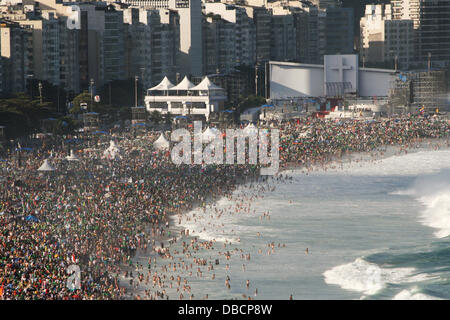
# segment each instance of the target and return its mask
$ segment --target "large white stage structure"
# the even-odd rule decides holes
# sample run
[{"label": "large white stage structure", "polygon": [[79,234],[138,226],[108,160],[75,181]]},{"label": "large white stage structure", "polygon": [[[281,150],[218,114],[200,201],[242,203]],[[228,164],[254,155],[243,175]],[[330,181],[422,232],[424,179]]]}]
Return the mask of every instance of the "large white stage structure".
[{"label": "large white stage structure", "polygon": [[224,109],[224,103],[227,99],[225,90],[211,82],[207,76],[197,85],[192,84],[186,76],[178,85],[174,86],[166,77],[158,85],[147,90],[147,94],[145,98],[145,104],[148,112],[158,111],[164,114],[170,113],[174,115],[180,115],[184,116],[191,115],[202,115],[207,121],[212,112],[218,112]]},{"label": "large white stage structure", "polygon": [[281,99],[279,100],[305,97],[341,97],[347,93],[353,93],[360,97],[388,97],[390,86],[396,74],[395,70],[367,68],[359,68],[358,55],[354,54],[346,55],[324,55],[324,65],[317,65],[287,62],[269,61],[270,83],[270,98],[273,100]]}]

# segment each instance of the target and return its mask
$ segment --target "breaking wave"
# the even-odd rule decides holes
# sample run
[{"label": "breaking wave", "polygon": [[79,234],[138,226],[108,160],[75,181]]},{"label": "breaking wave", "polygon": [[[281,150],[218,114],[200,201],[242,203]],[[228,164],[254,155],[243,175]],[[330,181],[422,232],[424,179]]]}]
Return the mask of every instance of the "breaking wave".
[{"label": "breaking wave", "polygon": [[414,275],[415,268],[382,268],[361,258],[357,258],[355,261],[347,264],[337,266],[329,270],[324,272],[325,282],[329,284],[337,285],[344,289],[360,292],[366,295],[373,295],[385,288],[388,283],[395,284],[405,282],[415,281],[416,279],[410,277]]}]

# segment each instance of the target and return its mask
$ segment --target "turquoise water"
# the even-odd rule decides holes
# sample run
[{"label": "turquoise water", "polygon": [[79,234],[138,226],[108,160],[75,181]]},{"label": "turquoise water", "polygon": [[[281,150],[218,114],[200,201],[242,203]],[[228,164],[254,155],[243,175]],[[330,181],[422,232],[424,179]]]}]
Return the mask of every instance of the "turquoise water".
[{"label": "turquoise water", "polygon": [[[195,210],[183,216],[181,226],[175,218],[173,224],[187,229],[201,241],[216,239],[213,250],[200,249],[189,258],[181,254],[174,255],[174,260],[157,259],[158,274],[169,276],[173,274],[187,279],[196,300],[208,295],[208,299],[225,299],[251,297],[258,299],[288,299],[291,293],[295,299],[450,299],[450,150],[432,151],[424,150],[399,156],[393,156],[374,162],[351,162],[327,171],[317,171],[306,174],[300,170],[286,173],[293,180],[284,181],[270,180],[268,184],[261,184],[255,187],[243,186],[236,190],[232,200],[223,199],[205,211]],[[208,271],[206,266],[201,267],[202,277],[197,276],[197,264],[189,271],[161,272],[159,268],[164,264],[184,261],[191,264],[194,257],[203,258],[213,263],[215,270]],[[164,288],[171,299],[177,299],[179,294],[174,288]],[[235,210],[236,203],[242,203],[247,210]],[[232,287],[228,290],[224,284],[228,275]],[[143,256],[137,259],[146,266],[147,257]],[[228,261],[222,253],[228,250],[231,254]],[[275,245],[273,252],[268,246],[272,241]],[[215,210],[225,209],[220,217]],[[180,250],[180,241],[172,248]],[[250,287],[246,289],[246,280],[250,280]],[[220,265],[214,264],[215,259],[219,259]],[[264,217],[264,213],[269,213],[270,218]],[[244,258],[250,253],[250,261]],[[138,293],[147,287],[141,286]],[[185,242],[193,239],[185,237]]]}]

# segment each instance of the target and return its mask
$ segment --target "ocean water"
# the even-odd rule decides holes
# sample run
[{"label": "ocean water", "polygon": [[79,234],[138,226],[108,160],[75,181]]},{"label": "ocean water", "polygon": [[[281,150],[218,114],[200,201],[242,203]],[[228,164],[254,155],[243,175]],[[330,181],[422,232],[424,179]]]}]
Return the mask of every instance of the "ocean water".
[{"label": "ocean water", "polygon": [[[416,152],[390,156],[380,160],[337,164],[326,171],[314,171],[307,174],[302,169],[286,172],[290,179],[281,181],[272,178],[265,184],[240,186],[230,199],[224,198],[204,211],[199,208],[183,216],[180,225],[177,217],[173,222],[177,228],[189,229],[192,236],[198,237],[198,241],[214,241],[214,249],[201,249],[190,257],[181,254],[175,255],[172,261],[157,258],[157,271],[164,263],[184,261],[189,264],[195,256],[213,263],[214,270],[207,271],[207,266],[201,266],[202,276],[198,276],[196,264],[190,271],[169,271],[163,275],[178,275],[187,280],[195,299],[202,299],[207,293],[209,299],[227,299],[252,297],[256,299],[289,299],[290,295],[295,299],[450,299],[450,150],[429,150],[421,149]],[[164,288],[171,299],[179,299],[179,294],[174,288]],[[181,249],[180,241],[190,241],[193,237],[183,237],[170,250]],[[141,256],[137,260],[146,266],[147,256]],[[227,275],[230,279],[231,289],[224,287]],[[231,253],[228,261],[222,253],[227,251]],[[267,245],[273,242],[274,251]],[[214,265],[215,259],[219,259],[219,265]],[[185,300],[190,294],[183,293]],[[250,253],[250,260],[244,259]],[[137,291],[142,293],[144,286]],[[246,287],[247,279],[251,284]]]}]

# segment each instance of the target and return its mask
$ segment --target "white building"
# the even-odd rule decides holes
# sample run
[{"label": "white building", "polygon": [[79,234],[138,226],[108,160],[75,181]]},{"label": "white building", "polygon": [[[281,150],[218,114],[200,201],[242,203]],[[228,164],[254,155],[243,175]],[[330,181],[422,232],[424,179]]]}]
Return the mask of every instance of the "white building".
[{"label": "white building", "polygon": [[286,99],[300,97],[332,97],[341,96],[347,93],[355,93],[359,96],[364,97],[387,97],[389,93],[390,84],[396,74],[394,70],[366,68],[360,68],[358,62],[358,55],[324,55],[324,65],[305,64],[285,62],[278,62],[272,61],[269,63],[270,73],[270,99]]},{"label": "white building", "polygon": [[163,114],[169,113],[173,115],[191,116],[201,116],[208,120],[211,113],[221,111],[224,107],[224,103],[227,99],[225,91],[221,88],[215,85],[206,77],[197,85],[192,84],[186,76],[179,84],[175,86],[165,77],[157,86],[147,90],[147,94],[145,98],[145,104],[148,112],[158,111]]}]

